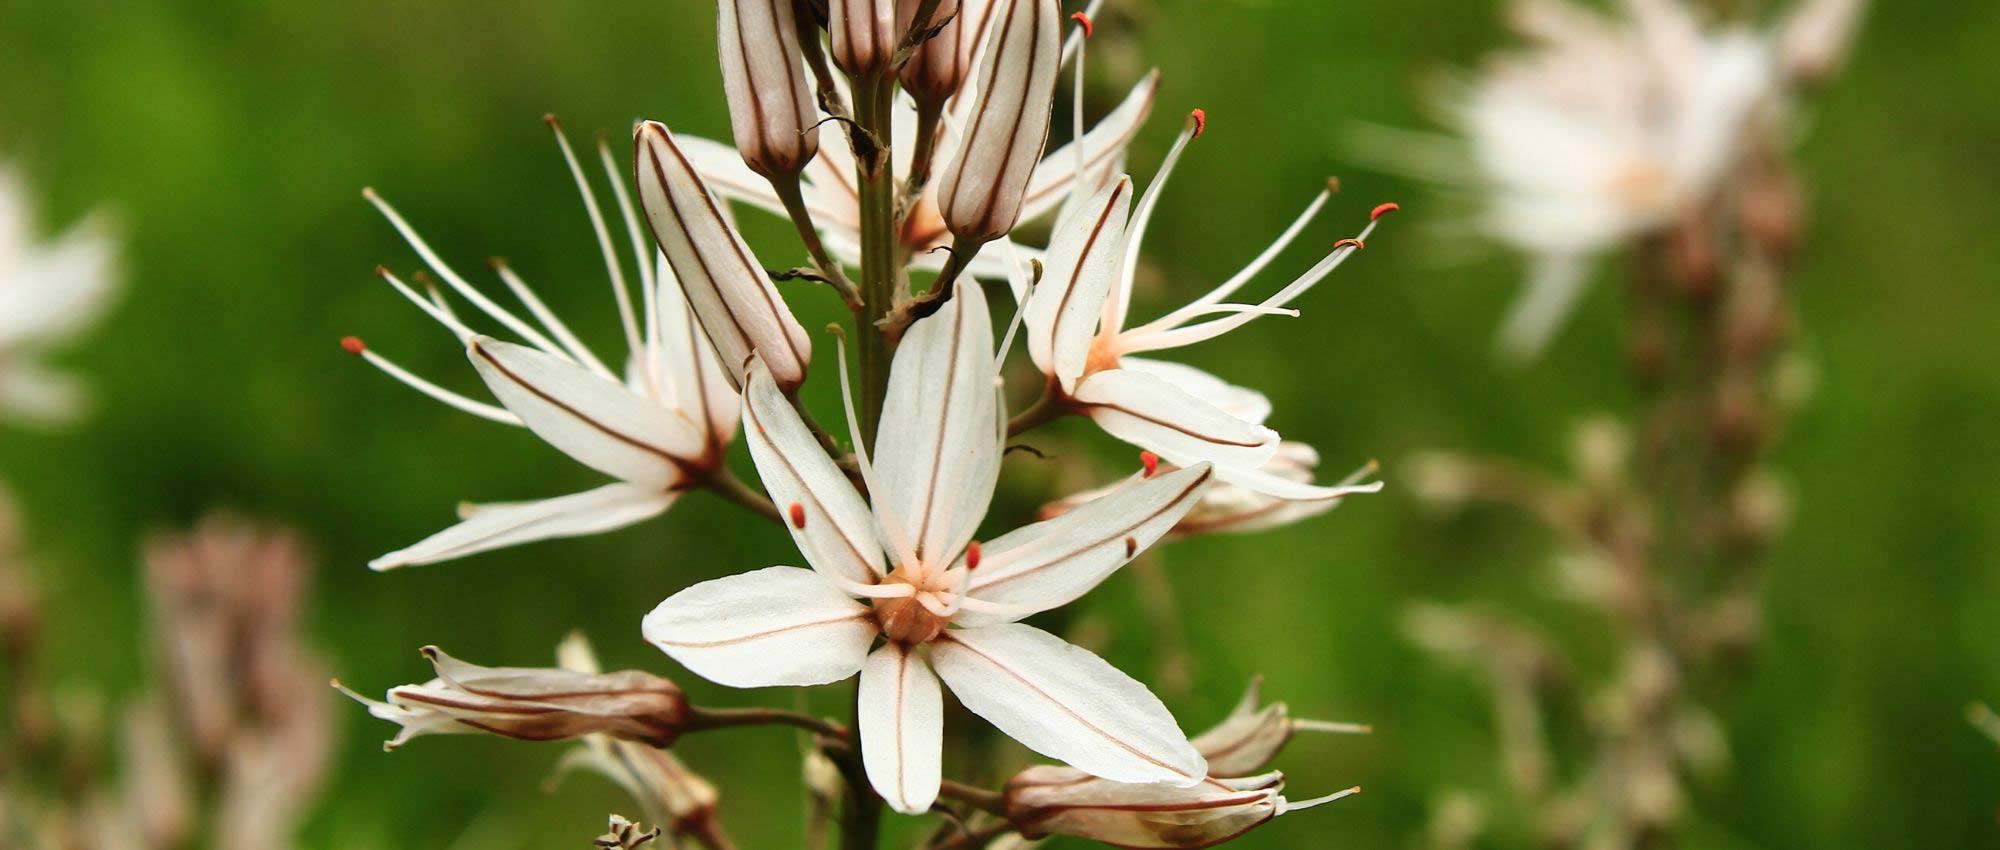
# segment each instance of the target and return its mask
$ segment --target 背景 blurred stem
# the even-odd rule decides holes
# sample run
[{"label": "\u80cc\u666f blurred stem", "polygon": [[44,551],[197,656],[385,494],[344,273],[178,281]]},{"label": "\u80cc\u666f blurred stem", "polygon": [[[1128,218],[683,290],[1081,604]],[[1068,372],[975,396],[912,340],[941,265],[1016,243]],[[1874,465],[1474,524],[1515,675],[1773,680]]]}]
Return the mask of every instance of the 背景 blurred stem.
[{"label": "\u80cc\u666f blurred stem", "polygon": [[893,76],[854,80],[855,113],[859,131],[855,133],[862,259],[860,287],[864,308],[857,320],[857,343],[860,378],[858,409],[860,437],[872,446],[887,389],[892,345],[877,323],[890,315],[903,294],[897,246],[896,191],[892,154],[889,148],[895,92]]}]

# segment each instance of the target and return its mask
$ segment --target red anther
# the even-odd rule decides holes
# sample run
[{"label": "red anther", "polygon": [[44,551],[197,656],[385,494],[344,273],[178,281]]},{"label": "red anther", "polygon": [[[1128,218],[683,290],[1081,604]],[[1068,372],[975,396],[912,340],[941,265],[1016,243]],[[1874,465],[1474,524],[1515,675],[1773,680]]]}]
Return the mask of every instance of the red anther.
[{"label": "red anther", "polygon": [[1191,111],[1189,117],[1193,121],[1194,125],[1193,137],[1197,138],[1205,132],[1206,122],[1206,114],[1204,109],[1196,108]]},{"label": "red anther", "polygon": [[1371,220],[1378,220],[1387,215],[1401,210],[1399,204],[1395,203],[1385,203],[1376,207],[1371,213]]},{"label": "red anther", "polygon": [[1094,33],[1094,27],[1092,19],[1086,13],[1079,11],[1071,15],[1070,18],[1081,26],[1085,39],[1091,38]]},{"label": "red anther", "polygon": [[1338,194],[1341,188],[1341,180],[1336,176],[1328,176],[1326,184],[1328,194]]},{"label": "red anther", "polygon": [[1365,249],[1365,243],[1359,239],[1347,238],[1338,240],[1334,245],[1334,250],[1351,247],[1357,250]]},{"label": "red anther", "polygon": [[979,567],[982,556],[982,551],[980,541],[974,540],[969,543],[965,556],[965,563],[968,570],[975,570]]},{"label": "red anther", "polygon": [[1144,471],[1144,477],[1149,479],[1157,474],[1160,461],[1159,457],[1155,454],[1149,451],[1142,451],[1140,457]]},{"label": "red anther", "polygon": [[364,342],[359,337],[353,336],[346,336],[341,339],[340,344],[343,350],[351,355],[360,356],[366,349]]},{"label": "red anther", "polygon": [[789,518],[792,525],[797,529],[804,530],[806,523],[806,511],[801,503],[794,502],[789,505],[788,512]]}]

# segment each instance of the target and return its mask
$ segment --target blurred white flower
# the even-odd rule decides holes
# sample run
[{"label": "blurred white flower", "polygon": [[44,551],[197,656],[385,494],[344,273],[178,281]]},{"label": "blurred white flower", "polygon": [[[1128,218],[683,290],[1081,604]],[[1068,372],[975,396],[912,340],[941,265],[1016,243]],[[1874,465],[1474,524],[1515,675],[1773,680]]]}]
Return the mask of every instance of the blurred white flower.
[{"label": "blurred white flower", "polygon": [[102,216],[92,216],[45,242],[37,232],[25,183],[12,167],[0,162],[0,419],[46,425],[66,423],[81,414],[87,403],[86,391],[74,378],[50,368],[41,361],[50,349],[76,336],[104,313],[118,289],[117,246]]},{"label": "blurred white flower", "polygon": [[855,439],[861,474],[872,497],[867,502],[815,439],[761,364],[752,365],[743,429],[766,488],[787,514],[789,529],[812,570],[780,566],[698,584],[664,601],[643,621],[646,638],[699,675],[734,688],[824,684],[860,674],[859,720],[864,762],[874,788],[899,812],[927,811],[939,790],[943,713],[940,679],[972,710],[1027,746],[1092,774],[1123,781],[1193,785],[1206,775],[1204,762],[1159,700],[1143,685],[1090,653],[1018,620],[1079,598],[1164,534],[1196,503],[1211,474],[1206,464],[1136,482],[1056,519],[1027,526],[982,545],[972,539],[992,499],[1001,458],[1002,429],[992,331],[979,285],[965,278],[937,313],[916,323],[897,351],[873,457]]},{"label": "blurred white flower", "polygon": [[537,540],[599,533],[629,526],[664,512],[686,490],[721,468],[726,447],[733,438],[740,401],[731,379],[699,327],[670,265],[649,245],[609,149],[600,144],[598,153],[621,210],[638,271],[642,300],[635,311],[624,270],[594,192],[559,126],[549,121],[582,196],[610,277],[630,353],[623,369],[615,371],[586,346],[505,262],[494,261],[495,272],[538,324],[531,324],[492,300],[454,271],[385,200],[370,190],[365,194],[449,288],[528,345],[499,341],[473,331],[435,287],[423,295],[384,268],[377,273],[413,304],[447,328],[467,350],[469,359],[500,405],[473,400],[410,373],[352,336],[342,340],[343,347],[400,381],[455,408],[493,421],[523,426],[579,462],[615,478],[619,482],[576,494],[535,501],[461,506],[461,522],[411,546],[376,558],[369,566],[377,570],[432,563]]},{"label": "blurred white flower", "polygon": [[[1332,487],[1344,492],[1320,497],[1290,499],[1278,497],[1226,482],[1219,482],[1208,489],[1198,504],[1169,532],[1168,539],[1218,533],[1248,533],[1284,526],[1329,512],[1340,505],[1346,493],[1356,488],[1371,490],[1376,486],[1362,483],[1378,471],[1378,465],[1371,461]],[[1310,485],[1319,462],[1318,452],[1305,443],[1282,441],[1277,453],[1258,471],[1303,485]],[[1043,506],[1040,515],[1047,520],[1109,493],[1117,484],[1073,494]],[[1146,476],[1161,468],[1173,468],[1148,453],[1141,457],[1153,470],[1143,469],[1134,475]]]},{"label": "blurred white flower", "polygon": [[[1529,360],[1541,351],[1577,304],[1596,255],[1669,225],[1711,198],[1743,149],[1747,123],[1762,107],[1777,103],[1784,92],[1774,34],[1743,25],[1708,25],[1683,0],[1622,0],[1612,15],[1566,0],[1515,0],[1512,21],[1529,45],[1494,58],[1443,104],[1460,140],[1387,130],[1367,131],[1361,143],[1367,153],[1395,170],[1469,191],[1482,203],[1473,227],[1530,257],[1529,282],[1500,330],[1499,345],[1510,358]],[[1801,25],[1798,50],[1817,48],[1839,37],[1839,16],[1821,12]]]}]

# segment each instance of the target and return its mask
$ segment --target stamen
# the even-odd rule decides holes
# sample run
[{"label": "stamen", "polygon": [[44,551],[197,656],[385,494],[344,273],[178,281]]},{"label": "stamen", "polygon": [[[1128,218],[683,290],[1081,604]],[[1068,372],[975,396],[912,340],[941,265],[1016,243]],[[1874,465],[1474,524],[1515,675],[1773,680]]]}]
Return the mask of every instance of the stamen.
[{"label": "stamen", "polygon": [[1293,811],[1300,811],[1354,795],[1361,792],[1360,785],[1339,792],[1314,799],[1297,802],[1291,802],[1279,797],[1277,805],[1277,814],[1282,814]]},{"label": "stamen", "polygon": [[1401,210],[1399,204],[1391,202],[1382,204],[1376,207],[1371,213],[1371,221],[1378,220],[1387,215]]},{"label": "stamen", "polygon": [[[642,353],[642,345],[622,268],[618,261],[606,224],[594,192],[589,186],[579,162],[557,118],[552,114],[545,114],[543,119],[553,133],[572,177],[582,197],[617,299],[621,319],[631,353],[636,357]],[[642,362],[649,376],[654,366],[649,362]]]},{"label": "stamen", "polygon": [[575,359],[589,369],[603,376],[617,380],[615,376],[547,306],[511,268],[502,257],[490,259],[489,264],[514,295],[569,353]]},{"label": "stamen", "polygon": [[1373,730],[1372,726],[1367,724],[1349,723],[1303,719],[1290,720],[1290,727],[1297,731],[1304,731],[1340,734],[1372,734]]},{"label": "stamen", "polygon": [[448,308],[432,302],[419,295],[384,266],[377,266],[375,270],[376,274],[391,285],[406,299],[451,331],[459,342],[463,343],[478,334],[465,325]]},{"label": "stamen", "polygon": [[1141,327],[1135,333],[1163,332],[1177,327],[1200,314],[1203,309],[1218,302],[1232,294],[1258,275],[1290,245],[1338,190],[1338,179],[1329,178],[1328,185],[1282,233],[1279,237],[1250,263],[1218,287],[1187,305]]},{"label": "stamen", "polygon": [[[1076,66],[1073,87],[1073,108],[1074,160],[1077,166],[1073,169],[1071,195],[1077,198],[1087,197],[1090,188],[1096,184],[1089,179],[1088,130],[1084,116],[1085,72],[1085,60],[1087,51],[1084,42],[1080,40],[1076,56]],[[1086,42],[1094,30],[1090,16],[1082,11],[1072,14],[1071,19],[1079,23],[1079,31]]]},{"label": "stamen", "polygon": [[1381,466],[1378,460],[1371,459],[1359,468],[1336,484],[1337,487],[1349,487],[1359,484],[1366,479],[1375,475],[1380,471]]},{"label": "stamen", "polygon": [[[1243,325],[1259,316],[1255,313],[1245,313],[1200,324],[1145,334],[1140,338],[1126,340],[1120,353],[1135,353],[1183,346],[1211,339]],[[1380,219],[1374,219],[1356,236],[1336,243],[1335,249],[1312,268],[1263,302],[1260,306],[1281,307],[1303,294],[1329,275],[1355,253],[1379,224]]]},{"label": "stamen", "polygon": [[1071,20],[1078,23],[1081,27],[1083,36],[1086,40],[1094,34],[1093,22],[1090,16],[1084,12],[1079,11],[1070,16]]},{"label": "stamen", "polygon": [[1188,121],[1142,196],[1126,231],[1121,273],[1117,286],[1106,299],[1101,315],[1101,333],[1116,336],[1123,327],[1127,315],[1139,265],[1139,253],[1152,216],[1173,172],[1189,143],[1201,135],[1206,124],[1205,111],[1196,108],[1190,113]]},{"label": "stamen", "polygon": [[535,347],[554,356],[569,359],[554,343],[526,322],[498,305],[459,275],[447,265],[400,214],[371,188],[364,188],[363,197],[377,208],[426,264],[452,288],[482,311]]},{"label": "stamen", "polygon": [[867,489],[872,508],[900,563],[914,565],[919,563],[914,548],[904,536],[904,527],[897,521],[884,496],[885,492],[878,485],[866,445],[860,434],[845,351],[844,334],[835,333],[843,404],[858,466]]},{"label": "stamen", "polygon": [[654,252],[653,243],[640,226],[635,207],[624,182],[624,172],[619,167],[612,153],[607,136],[600,132],[596,141],[599,158],[620,210],[639,272],[642,291],[643,307],[647,316],[646,339],[650,346],[658,346],[663,332],[661,309],[656,288],[658,284],[652,260]]},{"label": "stamen", "polygon": [[915,596],[916,601],[929,612],[941,618],[949,618],[954,616],[964,599],[962,595],[958,596],[953,602],[947,603],[939,599],[937,593],[927,592]]},{"label": "stamen", "polygon": [[343,348],[391,377],[429,397],[461,411],[492,421],[517,426],[524,425],[519,417],[503,408],[474,400],[452,391],[443,388],[412,373],[364,346],[358,338],[348,337],[342,340]]},{"label": "stamen", "polygon": [[871,585],[856,582],[836,576],[823,574],[846,592],[856,597],[880,599],[894,599],[911,597],[917,593],[916,587],[904,582],[897,582]]},{"label": "stamen", "polygon": [[788,511],[788,515],[792,526],[796,529],[803,530],[806,525],[806,515],[804,507],[801,503],[795,502],[790,504]]},{"label": "stamen", "polygon": [[1149,479],[1153,477],[1157,474],[1160,461],[1158,455],[1150,451],[1141,451],[1140,456],[1144,472],[1143,478]]},{"label": "stamen", "polygon": [[[1082,28],[1073,31],[1065,41],[1063,48],[1062,63],[1066,64],[1074,54],[1081,50],[1082,41],[1088,35]],[[1082,12],[1085,17],[1094,19],[1102,7],[1103,0],[1091,0]]]}]

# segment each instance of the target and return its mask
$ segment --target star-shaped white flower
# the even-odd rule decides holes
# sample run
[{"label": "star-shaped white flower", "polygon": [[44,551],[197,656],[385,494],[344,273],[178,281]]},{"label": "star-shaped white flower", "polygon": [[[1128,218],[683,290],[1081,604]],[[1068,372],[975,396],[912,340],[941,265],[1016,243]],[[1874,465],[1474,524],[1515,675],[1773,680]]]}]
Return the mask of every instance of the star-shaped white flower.
[{"label": "star-shaped white flower", "polygon": [[74,378],[46,367],[41,360],[50,349],[74,337],[100,317],[117,291],[116,245],[100,218],[88,219],[44,243],[36,232],[26,187],[13,168],[0,163],[0,418],[39,424],[58,424],[76,417],[87,403],[84,389]]},{"label": "star-shaped white flower", "polygon": [[384,269],[377,272],[406,298],[453,333],[499,405],[473,400],[415,376],[352,337],[342,340],[347,350],[432,398],[482,418],[525,427],[578,462],[615,478],[617,482],[576,494],[535,501],[463,506],[461,522],[413,545],[373,560],[370,567],[379,570],[433,563],[532,541],[599,533],[625,527],[663,513],[685,491],[719,468],[734,433],[741,401],[692,312],[669,264],[648,243],[607,147],[598,151],[624,217],[643,296],[636,310],[606,221],[574,153],[557,127],[556,137],[585,201],[616,296],[630,353],[623,370],[614,371],[574,334],[507,265],[495,262],[496,273],[537,322],[531,324],[486,296],[451,268],[388,203],[371,191],[366,194],[432,270],[455,293],[528,344],[509,343],[476,333],[433,287],[427,298]]},{"label": "star-shaped white flower", "polygon": [[[1106,432],[1180,466],[1211,461],[1221,480],[1270,496],[1294,500],[1325,500],[1380,488],[1376,485],[1326,487],[1298,481],[1267,467],[1279,453],[1280,435],[1262,424],[1272,408],[1265,396],[1190,366],[1133,355],[1195,344],[1221,335],[1265,314],[1296,315],[1287,306],[1352,256],[1394,205],[1379,206],[1358,238],[1341,240],[1320,262],[1279,291],[1254,306],[1223,301],[1259,274],[1305,227],[1333,193],[1330,185],[1268,248],[1239,273],[1191,303],[1144,324],[1128,326],[1129,307],[1144,233],[1166,182],[1185,147],[1205,129],[1205,115],[1196,110],[1133,214],[1129,176],[1112,183],[1072,209],[1057,225],[1041,281],[1027,297],[1025,323],[1028,351],[1060,402],[1090,417]],[[1028,287],[1017,265],[1012,276],[1017,293]]]},{"label": "star-shaped white flower", "polygon": [[857,439],[857,454],[872,506],[827,455],[765,370],[753,363],[743,416],[746,437],[767,490],[788,516],[791,532],[812,569],[778,566],[698,584],[662,602],[644,621],[645,637],[700,676],[734,687],[825,684],[860,673],[859,719],[864,761],[874,788],[898,811],[927,811],[940,786],[943,680],[963,704],[1027,746],[1095,775],[1122,781],[1192,785],[1206,776],[1204,761],[1160,701],[1141,684],[1092,654],[1017,620],[1079,598],[1168,531],[1197,502],[1212,475],[1206,463],[1135,482],[1063,516],[1016,530],[983,544],[972,540],[993,495],[1002,452],[1002,429],[992,330],[978,284],[961,279],[955,295],[935,314],[916,323],[896,354],[872,463]]}]

